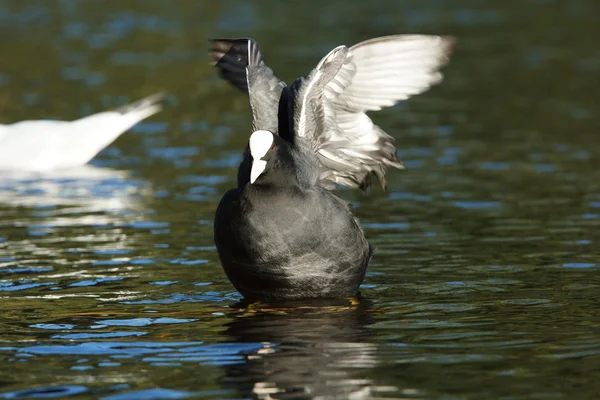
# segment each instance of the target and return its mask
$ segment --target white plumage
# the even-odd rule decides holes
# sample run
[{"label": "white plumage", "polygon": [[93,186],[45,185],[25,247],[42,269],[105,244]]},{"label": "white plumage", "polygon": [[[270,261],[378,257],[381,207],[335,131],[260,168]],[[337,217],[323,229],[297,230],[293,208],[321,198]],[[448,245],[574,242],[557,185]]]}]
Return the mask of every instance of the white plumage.
[{"label": "white plumage", "polygon": [[85,164],[123,133],[142,120],[160,111],[162,107],[159,103],[163,95],[157,94],[120,108],[116,110],[103,112],[72,121],[33,120],[4,125],[0,124],[0,170],[48,171],[73,167]]}]

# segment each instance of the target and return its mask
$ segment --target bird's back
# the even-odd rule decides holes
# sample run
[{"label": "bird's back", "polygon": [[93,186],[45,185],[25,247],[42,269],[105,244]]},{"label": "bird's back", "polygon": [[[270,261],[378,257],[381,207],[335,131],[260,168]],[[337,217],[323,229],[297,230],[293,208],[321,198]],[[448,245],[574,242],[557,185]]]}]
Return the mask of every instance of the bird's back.
[{"label": "bird's back", "polygon": [[222,264],[231,281],[244,296],[254,298],[292,299],[297,298],[350,296],[355,294],[362,280],[371,256],[371,249],[362,231],[344,201],[325,189],[317,187],[306,189],[295,187],[262,187],[258,185],[249,185],[242,189],[234,189],[226,194],[218,207],[215,219],[215,240]]}]

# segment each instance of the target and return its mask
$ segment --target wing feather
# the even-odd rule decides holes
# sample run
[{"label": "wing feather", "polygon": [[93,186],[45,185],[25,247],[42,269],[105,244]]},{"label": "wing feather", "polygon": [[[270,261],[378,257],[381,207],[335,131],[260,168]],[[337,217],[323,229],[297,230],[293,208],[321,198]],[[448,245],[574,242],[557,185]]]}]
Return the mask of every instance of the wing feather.
[{"label": "wing feather", "polygon": [[321,172],[322,185],[338,184],[365,189],[370,185],[372,175],[376,176],[385,190],[386,185],[385,172],[387,167],[404,168],[402,162],[397,159],[394,139],[371,121],[365,112],[375,111],[392,106],[398,102],[425,91],[442,80],[442,75],[438,70],[447,63],[453,42],[452,38],[423,35],[398,35],[378,38],[362,42],[350,48],[349,63],[354,74],[348,74],[348,69],[342,68],[337,76],[327,86],[325,91],[328,102],[324,107],[333,122],[322,134],[321,147],[316,149],[324,169],[333,169],[328,172]]},{"label": "wing feather", "polygon": [[423,92],[433,85],[439,83],[443,76],[438,70],[447,63],[453,42],[453,38],[425,35],[398,35],[373,39],[357,44],[351,48],[358,69],[351,83],[338,98],[338,105],[350,111],[376,111],[412,96]]},{"label": "wing feather", "polygon": [[211,64],[217,68],[222,78],[228,81],[241,90],[247,92],[248,88],[247,84],[246,67],[250,65],[259,66],[265,66],[259,46],[257,42],[250,38],[236,38],[234,39],[221,38],[217,39],[210,39],[210,50]]},{"label": "wing feather", "polygon": [[261,129],[270,131],[277,134],[280,127],[279,112],[282,95],[286,85],[274,75],[272,70],[265,63],[258,43],[250,38],[240,38],[238,39],[210,39],[211,49],[210,53],[213,65],[218,69],[222,77],[240,89],[248,93],[253,117],[252,126],[254,131]]}]

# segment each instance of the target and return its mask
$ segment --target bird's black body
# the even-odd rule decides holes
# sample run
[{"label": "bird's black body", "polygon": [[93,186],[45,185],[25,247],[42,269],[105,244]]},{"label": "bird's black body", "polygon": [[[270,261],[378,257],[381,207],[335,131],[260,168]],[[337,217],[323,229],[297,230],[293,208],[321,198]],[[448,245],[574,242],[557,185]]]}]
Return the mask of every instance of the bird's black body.
[{"label": "bird's black body", "polygon": [[318,187],[303,189],[295,185],[282,187],[254,184],[228,191],[219,204],[215,219],[215,239],[221,262],[227,275],[233,284],[246,298],[272,300],[350,296],[355,295],[364,277],[372,251],[362,231],[345,203],[329,191]]},{"label": "bird's black body", "polygon": [[267,167],[254,183],[250,184],[248,177],[252,159],[247,157],[241,164],[239,170],[240,181],[238,188],[228,191],[222,199],[217,209],[214,226],[215,241],[222,266],[234,286],[248,299],[282,300],[341,297],[355,295],[362,281],[372,254],[372,250],[346,202],[327,190],[315,185],[318,175],[318,165],[315,155],[305,150],[300,139],[294,145],[274,135],[272,149],[262,159],[267,161]]}]

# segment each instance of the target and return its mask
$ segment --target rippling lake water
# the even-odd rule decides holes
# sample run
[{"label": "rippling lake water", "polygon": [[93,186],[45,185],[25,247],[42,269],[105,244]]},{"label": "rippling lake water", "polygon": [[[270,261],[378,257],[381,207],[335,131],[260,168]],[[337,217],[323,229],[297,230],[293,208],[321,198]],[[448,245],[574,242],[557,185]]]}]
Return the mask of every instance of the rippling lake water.
[{"label": "rippling lake water", "polygon": [[[0,398],[207,399],[373,399],[596,399],[600,394],[600,156],[598,93],[600,86],[600,51],[598,47],[600,4],[594,0],[469,1],[457,0],[330,2],[146,0],[0,0],[0,123],[39,118],[73,119],[161,91],[168,94],[164,111],[133,128],[83,168],[44,175],[0,174]],[[361,290],[363,299],[322,304],[288,305],[246,304],[228,281],[219,264],[212,238],[212,216],[222,193],[235,184],[236,167],[251,128],[247,98],[217,78],[207,61],[207,38],[213,36],[252,36],[260,42],[266,59],[280,77],[289,80],[310,70],[333,47],[395,32],[457,35],[457,47],[442,84],[392,109],[374,115],[375,122],[396,137],[399,155],[409,169],[389,172],[389,192],[374,190],[368,195],[343,190],[343,196],[352,201],[376,254]]]}]

